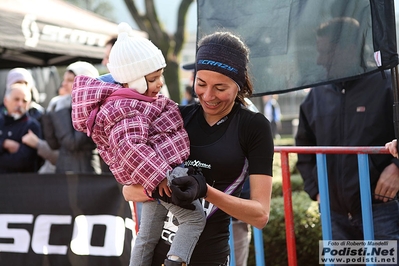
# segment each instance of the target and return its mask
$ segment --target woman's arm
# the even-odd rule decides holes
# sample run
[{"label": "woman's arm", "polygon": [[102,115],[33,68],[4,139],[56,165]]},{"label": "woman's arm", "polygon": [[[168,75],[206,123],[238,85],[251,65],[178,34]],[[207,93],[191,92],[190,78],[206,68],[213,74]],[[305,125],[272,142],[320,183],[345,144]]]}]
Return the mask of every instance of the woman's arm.
[{"label": "woman's arm", "polygon": [[[264,227],[267,223],[269,218],[272,187],[272,177],[265,175],[250,175],[250,199],[244,199],[229,195],[208,185],[207,195],[206,200],[237,219],[252,225],[260,229]],[[123,186],[123,195],[126,201],[143,202],[150,199],[144,192],[144,188],[140,185],[132,185],[130,186]]]},{"label": "woman's arm", "polygon": [[250,175],[250,199],[244,199],[226,194],[208,185],[208,190],[206,200],[211,203],[212,203],[220,209],[239,220],[261,229],[266,225],[269,219],[272,187],[272,177],[265,175]]}]

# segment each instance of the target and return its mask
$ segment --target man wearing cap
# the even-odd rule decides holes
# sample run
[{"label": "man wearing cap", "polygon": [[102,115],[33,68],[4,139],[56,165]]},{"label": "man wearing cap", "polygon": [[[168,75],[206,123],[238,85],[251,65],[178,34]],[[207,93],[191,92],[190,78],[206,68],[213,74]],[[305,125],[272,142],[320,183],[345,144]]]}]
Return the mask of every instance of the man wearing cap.
[{"label": "man wearing cap", "polygon": [[34,80],[31,74],[27,69],[23,68],[14,68],[9,71],[7,75],[7,79],[6,86],[8,88],[14,84],[25,84],[30,91],[31,96],[31,100],[28,111],[29,115],[39,121],[44,112],[44,108],[37,102],[39,97],[39,93],[35,85]]},{"label": "man wearing cap", "polygon": [[34,172],[38,170],[38,157],[35,149],[33,149],[22,143],[21,138],[30,130],[40,137],[42,136],[41,128],[36,119],[30,117],[27,113],[31,99],[31,94],[30,89],[26,84],[20,83],[16,83],[7,87],[5,93],[3,103],[0,107],[0,173],[11,173]]}]

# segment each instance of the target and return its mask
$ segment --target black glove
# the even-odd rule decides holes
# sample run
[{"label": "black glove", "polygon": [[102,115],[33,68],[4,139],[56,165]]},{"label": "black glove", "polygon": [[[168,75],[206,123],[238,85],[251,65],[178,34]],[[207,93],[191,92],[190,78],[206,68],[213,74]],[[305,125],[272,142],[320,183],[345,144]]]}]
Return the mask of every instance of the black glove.
[{"label": "black glove", "polygon": [[[169,197],[165,194],[162,196],[160,196],[158,188],[156,188],[152,193],[152,198],[161,200],[167,203],[171,203],[174,204],[171,197]],[[190,204],[178,206],[180,207],[191,210],[195,210],[195,206],[190,202]],[[177,205],[176,203],[175,205]]]},{"label": "black glove", "polygon": [[185,176],[173,179],[171,183],[170,187],[172,191],[172,203],[179,206],[186,206],[190,204],[195,200],[202,197],[206,196],[207,192],[207,186],[206,181],[204,176],[200,175],[188,175],[190,176]]}]

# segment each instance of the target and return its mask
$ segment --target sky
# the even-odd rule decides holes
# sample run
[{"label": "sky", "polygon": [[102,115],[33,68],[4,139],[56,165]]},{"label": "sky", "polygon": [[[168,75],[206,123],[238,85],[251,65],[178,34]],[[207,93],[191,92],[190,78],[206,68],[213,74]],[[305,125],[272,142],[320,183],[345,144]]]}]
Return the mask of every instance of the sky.
[{"label": "sky", "polygon": [[[179,3],[180,5],[181,0],[154,0],[160,21],[165,24],[166,30],[170,33],[174,33],[176,29],[177,14]],[[126,7],[123,0],[114,0],[112,2],[114,6],[114,16],[118,23],[122,22],[126,22],[130,24],[133,28],[138,29],[134,21]],[[194,1],[191,5],[188,12],[187,21],[187,28],[188,32],[195,32],[197,24],[196,1]],[[136,4],[137,4],[139,9],[144,10],[144,0],[135,0]]]},{"label": "sky", "polygon": [[[181,1],[182,0],[154,0],[157,10],[160,21],[166,25],[166,30],[171,34],[175,32],[176,28],[176,24],[178,7]],[[123,21],[129,23],[134,29],[138,29],[133,19],[130,14],[125,5],[124,0],[114,0],[112,2],[114,6],[114,16],[116,19],[116,23],[119,23]],[[190,35],[195,36],[197,25],[197,3],[195,0],[191,5],[188,12],[187,21],[187,31]],[[396,19],[397,28],[397,32],[399,32],[399,3],[395,3]],[[144,0],[134,0],[137,4],[139,9],[144,10]],[[399,35],[397,38],[398,46],[399,48]]]}]

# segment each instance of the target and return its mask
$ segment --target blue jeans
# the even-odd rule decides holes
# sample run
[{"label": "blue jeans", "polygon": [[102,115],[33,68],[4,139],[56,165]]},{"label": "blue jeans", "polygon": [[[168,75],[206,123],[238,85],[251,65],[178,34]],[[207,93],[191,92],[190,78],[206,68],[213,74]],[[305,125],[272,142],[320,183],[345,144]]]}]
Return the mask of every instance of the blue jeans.
[{"label": "blue jeans", "polygon": [[[373,204],[372,207],[373,218],[374,234],[374,240],[398,240],[397,244],[399,244],[399,202],[397,199],[386,203]],[[363,240],[363,229],[361,213],[354,215],[345,215],[336,213],[331,211],[332,236],[333,240]],[[397,249],[399,252],[399,245]]]}]

